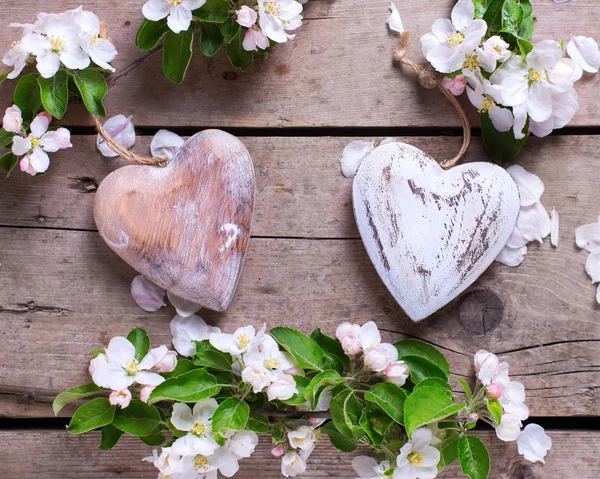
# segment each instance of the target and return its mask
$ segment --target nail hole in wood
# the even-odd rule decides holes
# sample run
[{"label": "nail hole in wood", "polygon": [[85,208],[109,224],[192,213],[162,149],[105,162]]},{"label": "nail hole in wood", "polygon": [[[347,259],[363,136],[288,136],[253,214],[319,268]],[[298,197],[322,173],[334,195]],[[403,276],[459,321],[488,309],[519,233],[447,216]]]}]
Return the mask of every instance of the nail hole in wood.
[{"label": "nail hole in wood", "polygon": [[464,296],[460,304],[458,316],[461,324],[466,330],[477,335],[485,335],[495,329],[501,321],[504,315],[504,306],[502,301],[498,295],[491,291],[483,289],[479,289],[471,292]]}]

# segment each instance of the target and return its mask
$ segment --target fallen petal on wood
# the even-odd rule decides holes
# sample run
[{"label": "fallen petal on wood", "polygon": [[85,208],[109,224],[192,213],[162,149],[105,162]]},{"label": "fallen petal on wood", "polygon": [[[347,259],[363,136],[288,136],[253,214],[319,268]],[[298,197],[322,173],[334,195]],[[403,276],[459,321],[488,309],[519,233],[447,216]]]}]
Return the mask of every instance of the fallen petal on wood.
[{"label": "fallen petal on wood", "polygon": [[97,190],[94,207],[94,217],[100,234],[109,247],[131,266],[157,285],[181,298],[217,311],[225,311],[232,301],[242,268],[249,242],[254,206],[254,172],[250,155],[244,146],[236,137],[218,130],[206,130],[189,138],[165,168],[132,165],[121,168],[108,175]]},{"label": "fallen petal on wood", "polygon": [[353,184],[353,200],[356,222],[367,252],[381,278],[396,300],[413,321],[422,320],[453,300],[482,274],[499,254],[514,230],[520,206],[519,194],[515,182],[504,169],[493,164],[480,162],[461,165],[445,171],[432,159],[420,150],[404,143],[394,143],[376,148],[361,164]]}]

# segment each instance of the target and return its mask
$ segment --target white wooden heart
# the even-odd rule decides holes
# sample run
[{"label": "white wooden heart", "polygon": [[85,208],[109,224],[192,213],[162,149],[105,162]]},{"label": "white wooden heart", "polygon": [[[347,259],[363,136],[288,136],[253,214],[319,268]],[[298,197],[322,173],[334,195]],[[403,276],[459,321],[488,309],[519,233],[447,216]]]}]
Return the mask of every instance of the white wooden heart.
[{"label": "white wooden heart", "polygon": [[437,162],[415,147],[402,143],[394,143],[378,147],[363,160],[353,183],[353,202],[356,221],[366,250],[379,275],[398,303],[413,321],[422,320],[450,302],[475,281],[489,266],[505,245],[515,226],[521,202],[516,184],[504,169],[494,164],[481,162],[465,164],[444,171]]}]

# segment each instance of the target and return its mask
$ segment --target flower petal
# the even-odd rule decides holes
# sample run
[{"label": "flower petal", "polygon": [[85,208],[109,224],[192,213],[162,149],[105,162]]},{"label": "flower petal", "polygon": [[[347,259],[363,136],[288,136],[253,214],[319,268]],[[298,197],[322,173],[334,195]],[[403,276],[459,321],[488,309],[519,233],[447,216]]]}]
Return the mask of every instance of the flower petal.
[{"label": "flower petal", "polygon": [[[110,137],[123,147],[127,149],[131,148],[135,143],[136,137],[135,132],[135,128],[131,120],[131,116],[127,117],[124,115],[120,114],[110,118],[104,123],[103,128]],[[120,155],[111,149],[101,136],[102,135],[98,134],[96,143],[99,150],[104,157],[115,157]]]},{"label": "flower petal", "polygon": [[544,184],[538,176],[529,172],[519,165],[513,165],[506,169],[517,185],[520,196],[521,206],[530,206],[540,201],[544,191]]},{"label": "flower petal", "polygon": [[544,459],[548,451],[552,447],[552,442],[551,438],[547,436],[543,428],[536,424],[528,424],[522,431],[517,440],[518,452],[523,455],[526,460],[534,463],[538,461],[544,463],[546,463]]},{"label": "flower petal", "polygon": [[50,161],[48,154],[45,151],[38,147],[36,147],[33,151],[29,157],[30,165],[36,172],[41,173],[47,171]]},{"label": "flower petal", "polygon": [[180,4],[171,8],[170,13],[168,17],[167,23],[169,27],[173,32],[177,34],[188,30],[191,24],[192,18],[192,14],[190,10],[186,7]]},{"label": "flower petal", "polygon": [[508,109],[500,107],[495,107],[490,110],[489,113],[492,122],[495,129],[501,132],[505,132],[510,130],[514,124],[514,118],[512,112]]},{"label": "flower petal", "polygon": [[499,262],[505,265],[510,267],[514,267],[518,266],[522,263],[527,252],[527,246],[523,246],[519,248],[511,248],[506,245],[495,259],[495,261]]},{"label": "flower petal", "polygon": [[135,358],[135,347],[127,338],[118,336],[113,338],[112,338],[106,350],[106,355],[109,362],[121,365],[123,365]]},{"label": "flower petal", "polygon": [[366,456],[358,456],[352,459],[352,466],[357,475],[361,478],[365,478],[372,479],[375,475],[375,470],[378,466],[378,462],[374,459],[370,457]]},{"label": "flower petal", "polygon": [[60,67],[60,58],[56,53],[52,52],[48,52],[44,54],[36,57],[37,62],[36,67],[38,71],[43,78],[50,78],[54,76]]},{"label": "flower petal", "polygon": [[558,234],[559,232],[559,216],[557,212],[553,206],[550,215],[550,227],[551,225],[550,234],[550,241],[553,247],[557,247],[559,238]]},{"label": "flower petal", "polygon": [[170,419],[175,428],[181,431],[188,431],[192,428],[194,420],[192,414],[192,409],[188,405],[181,403],[175,403],[173,406],[172,413]]},{"label": "flower petal", "polygon": [[513,249],[517,249],[527,245],[529,241],[522,235],[518,228],[515,227],[506,245],[506,246]]},{"label": "flower petal", "polygon": [[135,382],[142,385],[152,386],[156,386],[160,384],[166,380],[160,374],[146,371],[142,371],[135,375]]},{"label": "flower petal", "polygon": [[202,307],[202,305],[186,300],[170,292],[167,293],[170,302],[176,309],[178,315],[182,317],[186,318],[199,311]]},{"label": "flower petal", "polygon": [[190,357],[194,356],[196,352],[196,346],[194,341],[201,341],[209,339],[211,333],[220,333],[220,329],[207,325],[203,319],[196,315],[192,315],[186,318],[178,315],[171,320],[170,328],[173,339],[173,345],[179,354]]},{"label": "flower petal", "polygon": [[451,15],[451,19],[454,26],[458,31],[462,31],[466,29],[469,25],[473,23],[474,17],[474,5],[472,0],[459,0],[452,10]]},{"label": "flower petal", "polygon": [[600,282],[600,250],[593,250],[588,256],[586,263],[586,271],[591,278],[592,279],[592,283],[596,283]]},{"label": "flower petal", "polygon": [[341,170],[343,175],[350,178],[355,176],[362,161],[369,153],[374,150],[374,141],[355,140],[349,143],[343,150],[341,161]]},{"label": "flower petal", "polygon": [[148,312],[154,312],[166,305],[164,301],[165,291],[161,288],[150,281],[149,279],[142,275],[138,275],[133,280],[131,284],[131,294],[137,305],[142,309]]},{"label": "flower petal", "polygon": [[572,36],[567,46],[567,52],[574,61],[581,66],[582,69],[590,73],[597,73],[600,68],[600,53],[598,45],[592,38],[581,36]]},{"label": "flower petal", "polygon": [[403,24],[398,10],[394,3],[390,2],[389,8],[391,13],[387,20],[390,30],[400,33],[404,32]]},{"label": "flower petal", "polygon": [[41,139],[40,143],[44,151],[49,152],[55,152],[61,149],[65,149],[73,146],[70,140],[71,136],[69,130],[63,127],[61,127],[54,131],[50,131],[44,134]]},{"label": "flower petal", "polygon": [[538,241],[542,243],[544,238],[550,234],[550,219],[547,212],[541,203],[537,202],[532,205],[521,208],[517,221],[517,226],[524,237],[531,241]]},{"label": "flower petal", "polygon": [[16,156],[20,156],[25,154],[29,152],[32,148],[31,135],[25,138],[20,136],[16,135],[13,137],[11,150]]},{"label": "flower petal", "polygon": [[170,161],[184,143],[184,140],[178,135],[170,131],[161,128],[154,136],[151,143],[150,148],[152,156],[166,156]]},{"label": "flower petal", "polygon": [[168,16],[170,12],[170,4],[165,0],[149,0],[143,5],[142,10],[143,16],[147,19],[153,21],[157,21],[162,19]]},{"label": "flower petal", "polygon": [[41,138],[47,130],[51,122],[52,117],[46,112],[42,112],[35,117],[31,123],[30,127],[32,135],[36,138]]},{"label": "flower petal", "polygon": [[596,250],[600,250],[600,222],[594,223],[583,225],[577,228],[575,232],[576,243],[578,247],[586,250],[589,252]]}]

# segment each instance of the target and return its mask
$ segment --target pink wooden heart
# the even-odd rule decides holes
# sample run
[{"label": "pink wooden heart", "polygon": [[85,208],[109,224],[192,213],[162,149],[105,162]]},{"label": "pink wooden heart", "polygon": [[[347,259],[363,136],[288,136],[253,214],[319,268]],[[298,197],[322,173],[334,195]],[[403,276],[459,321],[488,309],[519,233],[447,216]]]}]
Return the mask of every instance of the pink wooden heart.
[{"label": "pink wooden heart", "polygon": [[100,234],[109,247],[131,266],[156,284],[180,297],[217,311],[224,311],[231,304],[243,265],[249,242],[254,208],[254,171],[249,153],[237,138],[220,130],[207,130],[190,137],[165,168],[133,165],[123,167],[113,172],[104,179],[97,191],[94,206],[94,217]]},{"label": "pink wooden heart", "polygon": [[417,321],[427,317],[454,299],[480,276],[496,258],[514,229],[520,206],[519,194],[516,184],[504,169],[491,163],[470,163],[443,170],[437,162],[415,147],[400,142],[378,147],[363,160],[353,183],[353,205],[358,228],[367,252],[379,275],[396,300],[412,320]]}]

